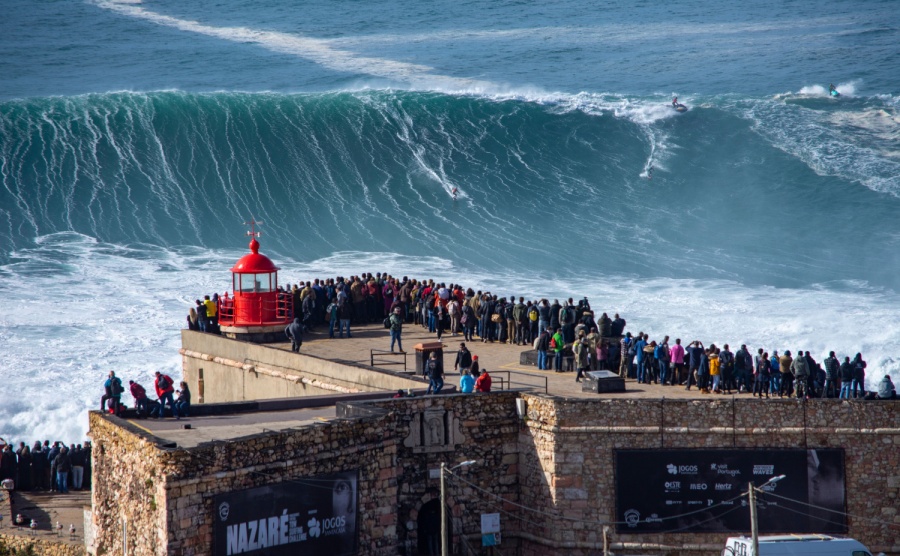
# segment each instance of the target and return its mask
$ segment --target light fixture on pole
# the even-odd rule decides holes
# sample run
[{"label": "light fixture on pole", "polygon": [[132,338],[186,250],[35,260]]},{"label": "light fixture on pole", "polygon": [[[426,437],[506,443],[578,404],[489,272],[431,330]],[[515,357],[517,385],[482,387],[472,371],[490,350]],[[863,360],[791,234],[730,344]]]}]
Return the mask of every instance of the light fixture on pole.
[{"label": "light fixture on pole", "polygon": [[751,556],[759,556],[758,529],[758,521],[756,499],[756,491],[760,490],[769,485],[777,482],[787,477],[783,474],[771,478],[759,487],[755,487],[752,481],[748,484],[748,494],[750,509],[752,548],[752,552]]},{"label": "light fixture on pole", "polygon": [[441,462],[440,469],[440,502],[441,510],[440,514],[441,518],[441,556],[449,556],[449,534],[447,526],[446,503],[446,495],[445,478],[447,472],[451,472],[459,468],[469,466],[475,464],[476,460],[467,460],[447,469],[445,462]]}]

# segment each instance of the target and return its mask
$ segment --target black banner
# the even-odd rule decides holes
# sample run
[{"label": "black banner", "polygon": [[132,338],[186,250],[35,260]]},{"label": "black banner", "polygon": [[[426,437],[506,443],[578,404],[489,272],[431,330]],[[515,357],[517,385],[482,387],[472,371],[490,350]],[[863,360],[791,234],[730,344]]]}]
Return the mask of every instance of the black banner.
[{"label": "black banner", "polygon": [[351,555],[357,553],[358,472],[352,471],[342,473],[293,479],[287,482],[219,495],[214,500],[215,521],[214,532],[214,555],[219,556],[246,554],[253,556],[307,555],[338,556]]},{"label": "black banner", "polygon": [[750,530],[749,498],[740,495],[748,490],[749,481],[759,486],[780,475],[785,475],[784,479],[768,484],[757,496],[759,529],[761,533],[846,533],[844,456],[841,449],[713,450],[616,450],[616,513],[617,532],[624,533],[667,532],[745,532]]}]

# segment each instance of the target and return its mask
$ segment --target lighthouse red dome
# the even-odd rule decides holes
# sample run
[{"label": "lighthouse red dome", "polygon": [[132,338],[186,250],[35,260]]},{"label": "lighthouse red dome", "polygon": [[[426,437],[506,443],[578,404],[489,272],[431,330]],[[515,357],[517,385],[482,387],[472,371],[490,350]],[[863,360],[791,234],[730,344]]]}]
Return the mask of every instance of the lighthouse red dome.
[{"label": "lighthouse red dome", "polygon": [[[254,236],[249,245],[251,252],[240,258],[231,270],[233,293],[231,297],[227,293],[219,299],[219,324],[225,336],[250,338],[254,341],[273,341],[283,338],[283,326],[293,320],[292,300],[290,292],[281,291],[278,285],[278,267],[267,257],[259,253],[260,245],[256,238],[257,233],[253,228],[248,235]],[[252,338],[267,338],[262,340]]]},{"label": "lighthouse red dome", "polygon": [[274,272],[280,269],[269,258],[264,255],[259,254],[259,243],[254,237],[249,244],[251,252],[239,259],[231,270],[234,273],[246,274],[247,273],[265,273]]}]

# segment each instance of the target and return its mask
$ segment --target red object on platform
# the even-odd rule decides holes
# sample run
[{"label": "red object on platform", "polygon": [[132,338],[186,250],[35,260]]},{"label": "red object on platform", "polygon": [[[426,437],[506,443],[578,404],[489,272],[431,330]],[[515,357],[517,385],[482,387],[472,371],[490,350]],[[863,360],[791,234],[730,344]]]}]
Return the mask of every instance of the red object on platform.
[{"label": "red object on platform", "polygon": [[233,296],[229,297],[228,293],[219,299],[218,317],[220,325],[239,327],[270,326],[290,323],[293,319],[292,301],[290,292],[278,292],[277,274],[280,269],[267,257],[259,253],[259,243],[256,238],[259,233],[252,230],[247,234],[253,237],[249,245],[251,252],[241,257],[231,269],[233,277]]}]

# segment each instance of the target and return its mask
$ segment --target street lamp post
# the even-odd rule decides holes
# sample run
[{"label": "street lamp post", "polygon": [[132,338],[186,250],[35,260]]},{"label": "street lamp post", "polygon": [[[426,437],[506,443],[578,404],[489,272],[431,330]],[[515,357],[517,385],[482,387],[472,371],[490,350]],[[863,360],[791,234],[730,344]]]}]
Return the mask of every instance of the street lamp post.
[{"label": "street lamp post", "polygon": [[440,468],[440,502],[441,510],[440,514],[441,518],[441,556],[449,556],[449,533],[447,525],[446,502],[446,482],[445,478],[447,473],[462,467],[466,467],[477,463],[473,460],[467,460],[447,469],[445,463],[441,461]]},{"label": "street lamp post", "polygon": [[752,481],[748,483],[748,494],[750,509],[752,548],[752,552],[751,556],[759,556],[759,547],[758,520],[756,498],[756,491],[761,489],[769,484],[773,484],[785,478],[787,475],[780,475],[771,478],[759,487],[755,487]]}]

